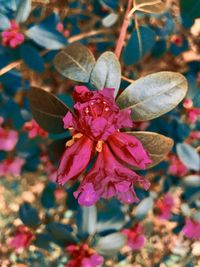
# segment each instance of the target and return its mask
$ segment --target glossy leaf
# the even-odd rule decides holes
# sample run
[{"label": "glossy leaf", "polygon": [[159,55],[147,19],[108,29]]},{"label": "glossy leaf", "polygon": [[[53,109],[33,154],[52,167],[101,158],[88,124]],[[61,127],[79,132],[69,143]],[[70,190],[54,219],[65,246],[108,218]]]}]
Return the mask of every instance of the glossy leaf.
[{"label": "glossy leaf", "polygon": [[136,30],[133,31],[123,52],[123,60],[126,65],[130,65],[134,64],[150,52],[154,45],[156,41],[156,35],[154,31],[149,27],[145,26],[139,26],[138,31]]},{"label": "glossy leaf", "polygon": [[104,18],[103,17],[102,23],[104,27],[110,27],[112,26],[117,22],[118,18],[118,14],[114,13],[111,13],[108,15]]},{"label": "glossy leaf", "polygon": [[4,30],[9,28],[10,26],[10,21],[4,14],[0,14],[0,30]]},{"label": "glossy leaf", "polygon": [[63,126],[63,118],[66,114],[68,111],[68,107],[56,97],[52,94],[44,90],[39,88],[33,87],[30,91],[28,96],[29,98],[31,110],[34,118],[41,127],[45,130],[51,133],[60,133],[65,132],[65,130]]},{"label": "glossy leaf", "polygon": [[20,47],[20,54],[23,60],[27,66],[35,71],[39,72],[39,73],[44,71],[45,69],[45,67],[43,59],[40,55],[36,48],[34,46],[26,44],[22,44]]},{"label": "glossy leaf", "polygon": [[158,134],[153,132],[141,131],[138,131],[134,132],[128,132],[128,133],[133,135],[138,139],[140,140],[143,145],[145,149],[148,153],[152,161],[152,163],[147,166],[147,169],[152,167],[156,165],[162,161],[165,157],[171,150],[173,145],[173,140],[163,135]]},{"label": "glossy leaf", "polygon": [[123,109],[127,108],[131,108],[132,112],[131,116],[133,120],[138,121],[144,121],[153,119],[158,117],[168,112],[177,106],[182,100],[185,96],[187,91],[187,81],[184,76],[180,74],[175,72],[164,71],[148,75],[145,77],[139,79],[135,82],[129,85],[122,93],[117,100],[118,105]]},{"label": "glossy leaf", "polygon": [[121,69],[120,64],[114,53],[110,52],[105,52],[99,57],[93,70],[92,71],[90,80],[92,84],[94,84],[97,89],[110,88],[115,88],[115,95],[117,95],[121,80]]},{"label": "glossy leaf", "polygon": [[67,78],[68,78],[75,81],[84,82],[89,82],[90,76],[93,68],[95,64],[95,60],[93,54],[86,47],[82,45],[77,43],[78,44],[72,44],[68,46],[62,51],[57,54],[54,60],[55,66],[58,72]]},{"label": "glossy leaf", "polygon": [[15,19],[17,22],[21,23],[26,21],[31,11],[31,0],[21,0],[19,6],[18,6],[16,14]]},{"label": "glossy leaf", "polygon": [[180,159],[188,169],[198,171],[200,170],[200,156],[199,154],[191,145],[183,143],[178,143],[176,147],[178,156]]},{"label": "glossy leaf", "polygon": [[126,236],[120,233],[113,233],[99,239],[97,244],[96,247],[96,251],[102,255],[105,256],[112,256],[116,254],[126,243]]},{"label": "glossy leaf", "polygon": [[196,174],[198,175],[193,174],[195,175],[189,175],[185,177],[184,177],[183,181],[184,185],[192,187],[200,187],[200,175]]},{"label": "glossy leaf", "polygon": [[164,12],[166,8],[166,4],[161,0],[135,0],[135,8],[140,11],[142,11],[148,13],[154,13],[159,14]]}]

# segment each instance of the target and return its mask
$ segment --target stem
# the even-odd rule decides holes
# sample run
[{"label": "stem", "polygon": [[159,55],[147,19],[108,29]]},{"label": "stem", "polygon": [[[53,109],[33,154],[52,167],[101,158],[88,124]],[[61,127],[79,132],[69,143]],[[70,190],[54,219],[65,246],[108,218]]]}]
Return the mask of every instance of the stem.
[{"label": "stem", "polygon": [[126,35],[127,29],[129,25],[129,20],[128,16],[130,11],[133,4],[133,0],[128,0],[128,3],[124,19],[120,33],[120,35],[118,39],[115,51],[115,54],[118,59],[120,58],[121,53],[124,43],[124,42]]}]

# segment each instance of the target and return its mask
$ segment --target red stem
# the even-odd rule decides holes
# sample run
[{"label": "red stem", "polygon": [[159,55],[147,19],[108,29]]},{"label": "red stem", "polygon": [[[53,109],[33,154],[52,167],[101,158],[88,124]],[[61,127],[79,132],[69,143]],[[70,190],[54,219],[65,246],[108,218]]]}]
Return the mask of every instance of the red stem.
[{"label": "red stem", "polygon": [[124,43],[124,42],[126,35],[127,29],[129,25],[129,20],[128,15],[131,9],[133,4],[133,0],[129,0],[128,3],[124,19],[123,24],[121,29],[119,38],[118,39],[115,51],[115,54],[118,59],[120,58],[121,53]]}]

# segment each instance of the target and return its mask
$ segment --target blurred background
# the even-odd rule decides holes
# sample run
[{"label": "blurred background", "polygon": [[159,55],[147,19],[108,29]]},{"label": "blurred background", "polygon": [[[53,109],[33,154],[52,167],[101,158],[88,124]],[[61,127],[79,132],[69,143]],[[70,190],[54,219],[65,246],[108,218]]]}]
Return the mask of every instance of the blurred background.
[{"label": "blurred background", "polygon": [[32,117],[27,96],[31,86],[39,87],[53,93],[70,107],[73,106],[72,94],[75,83],[61,76],[54,68],[53,59],[58,52],[69,44],[78,42],[87,46],[97,58],[105,51],[114,51],[125,15],[128,0],[61,0],[57,1],[43,0],[0,0],[0,266],[5,267],[10,266],[23,267],[27,266],[90,267],[106,266],[131,267],[167,267],[200,266],[200,91],[200,0],[169,0],[165,1],[135,0],[135,5],[148,3],[147,7],[138,11],[131,17],[120,61],[122,68],[121,92],[133,81],[148,74],[165,70],[180,72],[187,78],[189,87],[187,96],[176,109],[153,121],[137,123],[134,129],[152,131],[171,137],[174,141],[174,148],[162,163],[143,173],[151,183],[150,190],[146,192],[140,188],[135,189],[140,200],[139,204],[123,205],[115,199],[108,201],[101,200],[95,207],[87,208],[80,207],[73,195],[79,183],[70,183],[62,188],[55,183],[56,171],[68,134],[49,134],[39,127]]}]

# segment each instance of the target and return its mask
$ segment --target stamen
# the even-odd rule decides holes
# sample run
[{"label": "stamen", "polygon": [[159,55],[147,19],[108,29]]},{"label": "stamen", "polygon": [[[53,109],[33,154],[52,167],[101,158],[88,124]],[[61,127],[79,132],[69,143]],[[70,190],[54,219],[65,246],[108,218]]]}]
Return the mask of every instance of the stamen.
[{"label": "stamen", "polygon": [[101,152],[102,151],[103,141],[101,140],[99,140],[96,146],[96,150],[97,152]]},{"label": "stamen", "polygon": [[72,139],[66,142],[65,146],[68,147],[72,146],[74,144],[75,140],[75,139],[79,139],[84,135],[82,133],[79,133],[75,134],[73,137],[72,135]]}]

